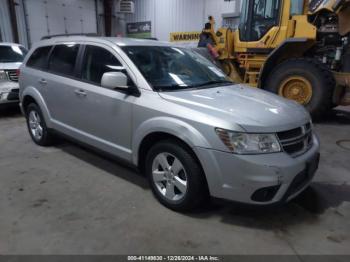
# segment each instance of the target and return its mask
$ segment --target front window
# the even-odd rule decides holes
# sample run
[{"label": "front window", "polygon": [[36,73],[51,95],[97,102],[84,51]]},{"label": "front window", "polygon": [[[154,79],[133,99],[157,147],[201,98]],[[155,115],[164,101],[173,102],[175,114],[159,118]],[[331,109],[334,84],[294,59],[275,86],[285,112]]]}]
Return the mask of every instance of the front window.
[{"label": "front window", "polygon": [[279,24],[280,12],[280,6],[281,0],[247,0],[243,2],[243,6],[239,29],[240,29],[240,37],[241,41],[257,41],[266,35],[271,28]]},{"label": "front window", "polygon": [[87,46],[85,52],[83,63],[82,74],[82,79],[97,85],[100,85],[103,74],[107,72],[120,71],[123,69],[122,65],[117,59],[114,55],[107,50],[103,48],[95,46]]},{"label": "front window", "polygon": [[0,63],[5,63],[22,62],[24,58],[27,53],[27,50],[24,48],[20,46],[15,45],[11,46],[1,46],[0,44]]},{"label": "front window", "polygon": [[304,0],[295,0],[291,1],[291,16],[297,15],[301,15],[303,14],[304,4]]},{"label": "front window", "polygon": [[156,91],[171,91],[183,89],[206,88],[221,85],[227,85],[232,83],[221,70],[212,63],[194,51],[185,48],[148,46],[129,46],[127,47],[123,47],[123,49],[138,68],[143,75]]}]

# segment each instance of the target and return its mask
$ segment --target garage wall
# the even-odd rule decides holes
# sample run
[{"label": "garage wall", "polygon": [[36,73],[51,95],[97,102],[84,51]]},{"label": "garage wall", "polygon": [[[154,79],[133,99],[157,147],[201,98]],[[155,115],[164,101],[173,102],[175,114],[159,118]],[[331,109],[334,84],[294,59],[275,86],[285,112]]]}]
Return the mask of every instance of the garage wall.
[{"label": "garage wall", "polygon": [[233,0],[229,1],[219,0],[205,0],[205,16],[207,17],[210,15],[214,17],[216,21],[216,25],[217,27],[226,26],[235,26],[231,24],[227,24],[223,18],[223,16],[230,17],[235,17],[239,16],[240,12],[240,8],[241,2],[240,0]]},{"label": "garage wall", "polygon": [[12,42],[13,40],[11,26],[9,11],[8,6],[8,1],[4,1],[2,0],[0,2],[0,41],[7,42]]},{"label": "garage wall", "polygon": [[97,33],[97,25],[96,2],[93,0],[57,0],[53,1],[43,0],[23,0],[28,34],[28,41],[30,46],[34,42],[39,40],[44,36],[48,35],[76,33]]},{"label": "garage wall", "polygon": [[131,15],[126,15],[126,22],[135,22],[152,21],[152,36],[164,41],[169,41],[169,32],[190,31],[197,31],[201,29],[203,25],[203,14],[205,1],[201,0],[190,0],[192,1],[184,0],[134,0],[135,6],[135,13]]},{"label": "garage wall", "polygon": [[133,0],[135,4],[135,13],[126,15],[126,23],[150,21],[152,22],[152,37],[155,37],[163,41],[169,41],[170,37],[170,32],[184,32],[201,31],[209,15],[215,16],[217,28],[223,24],[222,14],[239,14],[240,4],[241,0],[233,0],[229,1],[219,0]]},{"label": "garage wall", "polygon": [[203,10],[204,4],[203,0],[193,0],[189,1],[185,0],[156,0],[157,2],[156,6],[155,29],[156,37],[162,40],[169,41],[169,32],[198,31],[202,28],[203,24]]}]

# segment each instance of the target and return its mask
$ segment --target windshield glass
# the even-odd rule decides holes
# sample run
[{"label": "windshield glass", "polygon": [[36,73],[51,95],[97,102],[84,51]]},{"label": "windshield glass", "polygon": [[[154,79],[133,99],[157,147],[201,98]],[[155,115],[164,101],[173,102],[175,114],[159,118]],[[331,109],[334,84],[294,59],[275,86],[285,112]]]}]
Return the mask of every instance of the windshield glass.
[{"label": "windshield glass", "polygon": [[294,15],[302,15],[303,13],[304,4],[304,0],[293,0],[295,1],[291,1],[291,13],[292,17]]},{"label": "windshield glass", "polygon": [[138,68],[143,75],[156,91],[173,91],[182,89],[205,88],[221,85],[227,85],[232,83],[221,70],[212,63],[194,51],[185,48],[150,46],[128,46],[122,48]]},{"label": "windshield glass", "polygon": [[27,52],[28,51],[24,48],[23,47],[14,45],[15,46],[1,46],[0,44],[0,63],[20,62],[22,62]]}]

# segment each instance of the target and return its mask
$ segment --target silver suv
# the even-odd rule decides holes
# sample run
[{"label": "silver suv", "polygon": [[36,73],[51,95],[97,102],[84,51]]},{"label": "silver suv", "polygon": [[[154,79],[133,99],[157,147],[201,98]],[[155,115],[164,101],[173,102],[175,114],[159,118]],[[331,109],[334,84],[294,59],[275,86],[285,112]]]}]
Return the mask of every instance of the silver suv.
[{"label": "silver suv", "polygon": [[13,43],[0,43],[0,106],[12,104],[17,104],[18,106],[19,100],[18,70],[27,52],[27,51],[23,46]]},{"label": "silver suv", "polygon": [[20,83],[21,108],[26,117],[30,135],[36,144],[46,146],[52,143],[54,133],[59,133],[113,155],[138,167],[148,177],[152,190],[160,202],[171,209],[182,211],[192,209],[205,202],[208,196],[251,204],[264,205],[288,201],[296,196],[308,186],[317,168],[319,159],[319,141],[313,132],[309,115],[302,106],[267,92],[232,83],[219,68],[193,50],[151,40],[135,40],[124,38],[104,38],[77,36],[57,37],[39,42],[33,47],[21,68]]}]

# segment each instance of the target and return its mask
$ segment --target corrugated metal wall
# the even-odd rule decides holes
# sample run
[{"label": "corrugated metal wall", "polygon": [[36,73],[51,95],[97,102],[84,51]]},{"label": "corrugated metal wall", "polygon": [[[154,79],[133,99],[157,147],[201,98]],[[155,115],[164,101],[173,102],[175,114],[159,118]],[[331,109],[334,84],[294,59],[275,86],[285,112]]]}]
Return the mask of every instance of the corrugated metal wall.
[{"label": "corrugated metal wall", "polygon": [[162,40],[169,40],[169,32],[194,31],[198,31],[202,28],[203,24],[203,16],[204,0],[190,0],[192,1],[184,0],[156,0],[156,12],[155,23],[156,27],[155,32],[157,37]]},{"label": "corrugated metal wall", "polygon": [[25,11],[27,26],[29,30],[30,44],[36,41],[40,40],[40,38],[46,35],[77,33],[97,33],[96,8],[94,0],[57,0],[53,1],[41,0],[24,0]]},{"label": "corrugated metal wall", "polygon": [[205,13],[206,17],[210,15],[214,17],[215,18],[217,27],[224,26],[222,16],[224,14],[230,15],[229,14],[235,15],[239,14],[240,4],[241,1],[237,0],[228,1],[220,0],[205,0]]},{"label": "corrugated metal wall", "polygon": [[9,11],[8,5],[8,1],[5,1],[1,0],[0,3],[0,25],[1,41],[6,42],[12,42],[13,40],[11,25]]},{"label": "corrugated metal wall", "polygon": [[126,22],[133,22],[152,21],[152,36],[164,41],[168,41],[170,36],[169,32],[190,31],[198,31],[202,27],[203,21],[204,0],[190,0],[192,1],[184,0],[134,0],[135,4],[135,13],[131,15],[126,15]]},{"label": "corrugated metal wall", "polygon": [[23,0],[17,0],[17,5],[15,6],[16,12],[17,25],[18,29],[19,37],[19,42],[28,48],[29,46],[29,41],[28,37],[27,30],[28,29],[26,23],[25,10]]},{"label": "corrugated metal wall", "polygon": [[217,21],[217,26],[222,26],[222,14],[227,13],[234,13],[238,11],[236,6],[240,6],[240,0],[225,1],[223,0],[134,0],[135,6],[135,13],[126,15],[126,22],[135,22],[152,21],[152,36],[164,41],[169,41],[170,35],[171,32],[194,31],[200,31],[207,20],[208,15],[214,16]]}]

